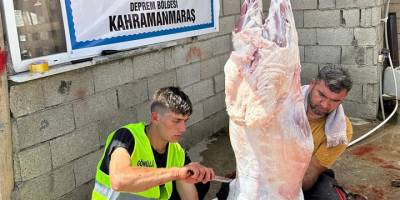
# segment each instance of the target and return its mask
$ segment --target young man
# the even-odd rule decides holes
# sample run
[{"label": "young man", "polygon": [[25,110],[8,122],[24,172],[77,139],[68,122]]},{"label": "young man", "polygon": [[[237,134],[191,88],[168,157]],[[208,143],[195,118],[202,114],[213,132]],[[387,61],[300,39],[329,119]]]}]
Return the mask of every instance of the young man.
[{"label": "young man", "polygon": [[177,143],[186,130],[186,122],[192,112],[192,106],[188,96],[177,87],[160,88],[154,95],[151,105],[151,122],[147,126],[143,123],[128,124],[110,134],[107,140],[104,153],[102,159],[98,162],[95,187],[92,194],[92,200],[133,199],[168,199],[172,198],[191,199],[199,199],[198,193],[194,184],[199,182],[206,183],[214,179],[214,171],[197,163],[192,163],[181,146]]},{"label": "young man", "polygon": [[[312,80],[309,86],[303,86],[302,88],[305,99],[307,107],[306,111],[309,123],[312,131],[314,143],[314,149],[311,161],[305,174],[303,181],[303,188],[306,200],[338,200],[340,198],[336,191],[336,181],[334,177],[333,171],[329,169],[340,155],[344,152],[347,147],[346,141],[350,143],[353,132],[351,123],[344,113],[341,104],[352,87],[352,80],[348,71],[341,67],[337,66],[326,66],[320,70],[316,79]],[[329,134],[333,134],[341,131],[344,140],[335,142],[329,145]],[[335,129],[339,130],[334,130],[329,133],[330,129]],[[338,134],[335,138],[338,139]]]}]

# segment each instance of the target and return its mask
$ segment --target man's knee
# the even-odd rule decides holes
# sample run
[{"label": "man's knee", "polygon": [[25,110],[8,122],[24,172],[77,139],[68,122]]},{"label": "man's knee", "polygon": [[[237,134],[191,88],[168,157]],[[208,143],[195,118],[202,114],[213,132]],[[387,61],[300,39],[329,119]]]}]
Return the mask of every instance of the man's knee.
[{"label": "man's knee", "polygon": [[304,191],[304,195],[306,200],[340,200],[340,198],[336,190],[337,183],[335,177],[334,179],[334,174],[332,170],[327,170],[327,171],[321,174],[316,182],[312,188],[306,191]]}]

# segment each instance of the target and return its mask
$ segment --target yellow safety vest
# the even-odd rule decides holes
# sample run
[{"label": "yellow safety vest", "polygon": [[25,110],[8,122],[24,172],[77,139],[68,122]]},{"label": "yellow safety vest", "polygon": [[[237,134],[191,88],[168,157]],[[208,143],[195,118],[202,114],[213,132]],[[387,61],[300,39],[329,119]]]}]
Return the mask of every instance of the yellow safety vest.
[{"label": "yellow safety vest", "polygon": [[[92,200],[110,200],[133,199],[169,199],[172,193],[172,181],[165,183],[164,187],[156,186],[142,192],[132,193],[116,192],[111,189],[109,175],[101,171],[100,167],[105,155],[107,149],[108,149],[115,132],[114,130],[108,137],[106,143],[105,150],[102,157],[97,166],[95,185],[92,195]],[[131,167],[142,167],[157,168],[150,142],[145,132],[145,127],[144,123],[137,123],[135,124],[129,124],[123,127],[128,129],[134,138],[135,144],[133,152],[131,156]],[[166,168],[177,167],[183,167],[185,160],[185,153],[182,147],[177,143],[169,143],[167,155],[167,159]]]}]

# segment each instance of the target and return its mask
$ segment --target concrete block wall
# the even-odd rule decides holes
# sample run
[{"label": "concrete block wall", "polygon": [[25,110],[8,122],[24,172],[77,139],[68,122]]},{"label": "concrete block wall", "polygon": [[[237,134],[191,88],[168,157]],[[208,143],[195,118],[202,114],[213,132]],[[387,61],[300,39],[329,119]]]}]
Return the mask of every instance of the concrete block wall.
[{"label": "concrete block wall", "polygon": [[221,3],[220,32],[179,40],[176,46],[86,68],[20,84],[13,83],[10,87],[10,97],[13,126],[13,149],[15,184],[13,199],[21,200],[38,199],[89,199],[93,186],[97,162],[101,156],[107,136],[110,132],[127,123],[132,122],[149,120],[149,102],[155,90],[161,87],[174,85],[179,86],[190,96],[195,109],[188,123],[188,129],[181,142],[185,148],[189,148],[222,128],[227,127],[228,118],[225,109],[224,80],[223,67],[231,53],[231,32],[239,12],[240,2],[224,0]]},{"label": "concrete block wall", "polygon": [[383,15],[383,0],[366,1],[344,0],[302,0],[292,2],[298,32],[302,66],[302,84],[307,84],[312,78],[316,76],[318,69],[326,65],[341,65],[348,68],[354,79],[354,85],[343,105],[347,114],[352,117],[357,117],[371,119],[375,119],[377,112],[378,89],[379,87],[378,82],[381,70],[377,62],[377,57],[383,45],[383,27],[380,21]]}]

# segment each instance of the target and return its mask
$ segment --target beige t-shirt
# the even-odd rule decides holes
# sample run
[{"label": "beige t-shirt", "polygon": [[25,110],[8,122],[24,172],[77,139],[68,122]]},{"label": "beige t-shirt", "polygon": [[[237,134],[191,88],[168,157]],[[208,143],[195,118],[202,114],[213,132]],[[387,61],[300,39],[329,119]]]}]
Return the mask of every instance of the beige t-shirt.
[{"label": "beige t-shirt", "polygon": [[[323,118],[315,120],[310,120],[309,122],[313,136],[314,144],[313,158],[317,160],[321,165],[325,167],[330,168],[339,156],[344,152],[347,147],[347,145],[339,145],[331,148],[327,148],[327,142],[325,134],[325,126],[326,118]],[[350,121],[346,116],[346,124],[347,136],[348,142],[350,142],[353,134],[353,129]]]}]

